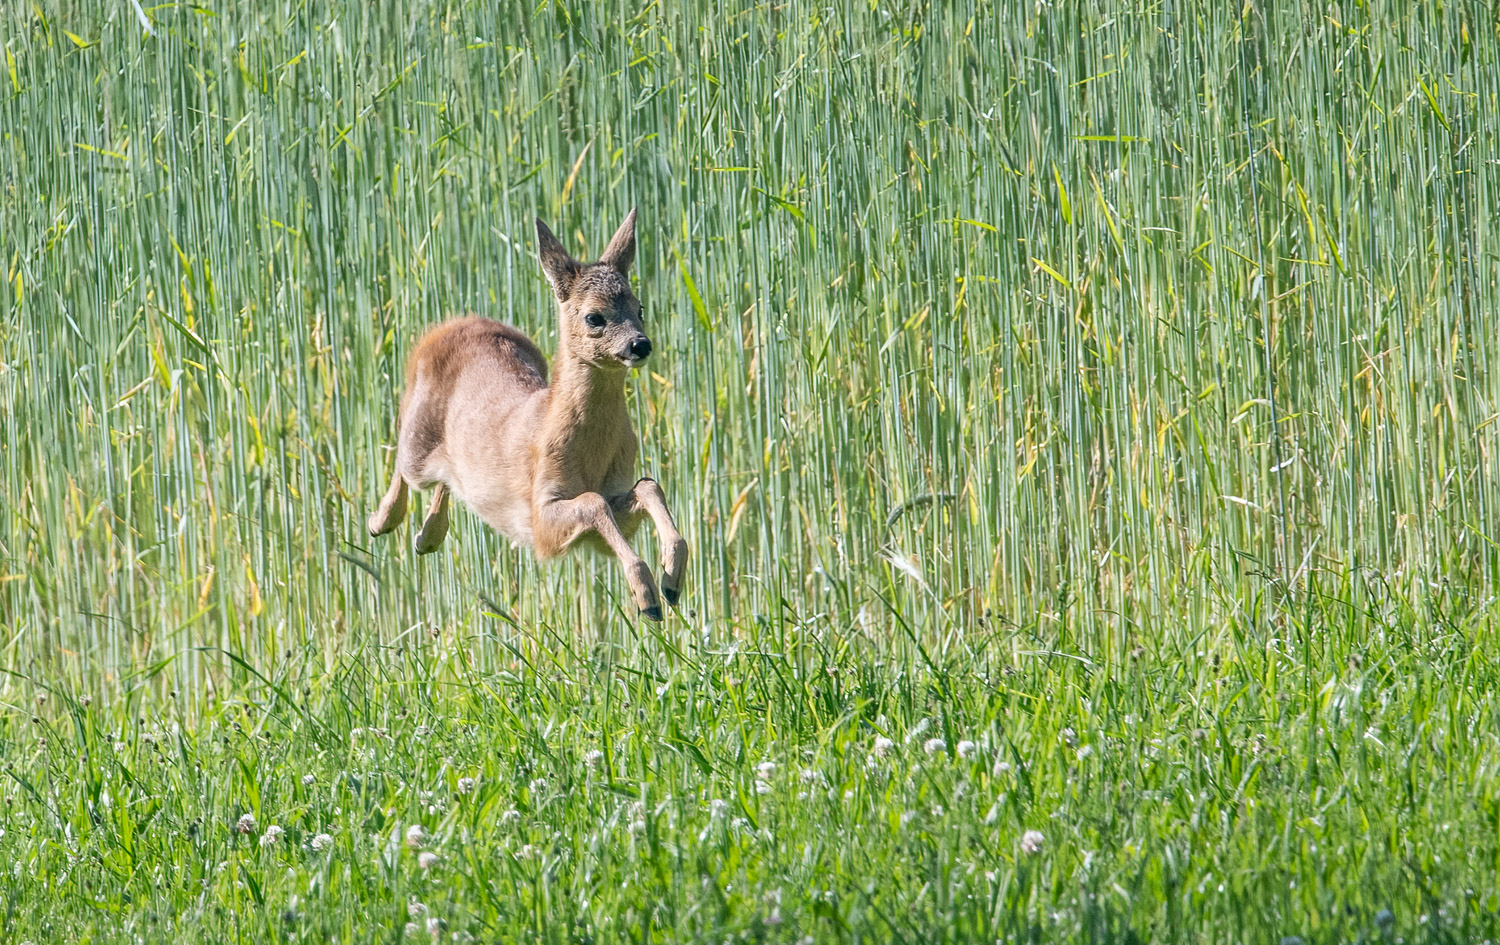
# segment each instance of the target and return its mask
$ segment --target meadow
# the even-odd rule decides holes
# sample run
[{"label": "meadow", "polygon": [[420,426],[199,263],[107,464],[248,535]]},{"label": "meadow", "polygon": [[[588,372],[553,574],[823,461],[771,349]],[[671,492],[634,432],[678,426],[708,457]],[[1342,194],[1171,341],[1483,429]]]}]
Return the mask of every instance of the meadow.
[{"label": "meadow", "polygon": [[[456,2],[75,3],[4,4],[0,116],[0,942],[1461,942],[1500,938],[1500,26],[1491,3],[1216,3],[1205,0],[782,3]],[[362,526],[385,487],[405,358],[424,326],[467,310],[513,322],[552,350],[555,308],[534,254],[537,215],[580,257],[596,254],[631,206],[642,218],[634,282],[657,353],[627,384],[645,473],[659,479],[693,553],[682,606],[658,626],[638,618],[613,561],[582,556],[540,566],[460,510],[439,554],[416,556],[410,526],[373,541]]]}]

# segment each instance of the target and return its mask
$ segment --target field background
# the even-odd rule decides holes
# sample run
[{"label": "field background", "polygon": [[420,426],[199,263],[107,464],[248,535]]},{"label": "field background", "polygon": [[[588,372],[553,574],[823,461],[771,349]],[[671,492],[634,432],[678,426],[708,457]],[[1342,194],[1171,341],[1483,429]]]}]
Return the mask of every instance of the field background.
[{"label": "field background", "polygon": [[[1500,61],[1495,10],[1480,2],[643,4],[584,3],[5,4],[0,83],[0,478],[1,940],[59,941],[1074,941],[1474,940],[1500,931],[1500,322]],[[463,310],[504,318],[553,346],[553,305],[533,253],[537,214],[580,256],[596,253],[632,205],[643,219],[635,282],[658,353],[628,385],[646,473],[659,478],[694,553],[683,607],[660,627],[638,622],[613,563],[586,557],[538,567],[461,511],[442,553],[418,560],[408,528],[371,542],[362,525],[385,485],[404,358],[423,326]],[[405,834],[416,823],[439,860],[424,867]]]}]

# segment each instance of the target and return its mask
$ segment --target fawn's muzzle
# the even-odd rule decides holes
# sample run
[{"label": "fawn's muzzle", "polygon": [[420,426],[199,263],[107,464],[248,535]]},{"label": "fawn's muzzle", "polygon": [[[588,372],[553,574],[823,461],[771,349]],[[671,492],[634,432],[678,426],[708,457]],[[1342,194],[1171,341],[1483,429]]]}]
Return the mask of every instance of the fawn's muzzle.
[{"label": "fawn's muzzle", "polygon": [[652,343],[646,336],[638,336],[630,345],[627,352],[629,359],[636,361],[644,360],[652,352]]}]

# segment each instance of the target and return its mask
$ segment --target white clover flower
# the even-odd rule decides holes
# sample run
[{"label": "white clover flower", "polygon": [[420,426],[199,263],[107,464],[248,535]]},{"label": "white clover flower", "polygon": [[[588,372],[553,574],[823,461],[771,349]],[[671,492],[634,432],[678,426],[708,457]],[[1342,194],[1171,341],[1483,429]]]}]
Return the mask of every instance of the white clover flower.
[{"label": "white clover flower", "polygon": [[415,849],[419,849],[427,839],[428,835],[424,828],[419,824],[413,824],[407,828],[405,836],[406,845],[410,848]]},{"label": "white clover flower", "polygon": [[419,901],[412,900],[408,905],[408,915],[412,918],[419,918],[426,914],[428,910],[425,904]]},{"label": "white clover flower", "polygon": [[997,760],[992,767],[992,776],[999,777],[1010,772],[1012,768],[1011,764],[1004,760]]},{"label": "white clover flower", "polygon": [[605,753],[601,750],[596,749],[590,751],[585,755],[584,760],[586,765],[591,768],[596,768],[605,761]]},{"label": "white clover flower", "polygon": [[776,763],[771,761],[762,761],[756,768],[757,775],[763,780],[768,780],[773,777],[777,769]]},{"label": "white clover flower", "polygon": [[529,791],[532,793],[537,793],[545,789],[548,783],[545,778],[538,778],[531,781],[529,785]]},{"label": "white clover flower", "polygon": [[428,917],[426,924],[427,931],[432,937],[437,938],[446,926],[445,920],[437,917]]},{"label": "white clover flower", "polygon": [[408,922],[405,926],[405,934],[407,938],[415,938],[420,932],[419,926],[414,922]]},{"label": "white clover flower", "polygon": [[893,740],[884,736],[877,736],[873,745],[873,752],[876,756],[883,757],[888,754],[895,745]]},{"label": "white clover flower", "polygon": [[1023,834],[1020,844],[1020,848],[1024,853],[1031,854],[1036,854],[1040,851],[1045,841],[1045,837],[1041,832],[1034,830],[1028,830]]},{"label": "white clover flower", "polygon": [[320,852],[332,846],[334,842],[334,838],[330,835],[326,833],[319,833],[311,840],[311,848],[316,852]]},{"label": "white clover flower", "polygon": [[934,737],[926,741],[923,746],[925,751],[929,754],[935,754],[945,752],[947,747],[946,743],[942,738]]},{"label": "white clover flower", "polygon": [[815,783],[821,779],[821,773],[812,768],[804,768],[800,773],[801,780],[805,783]]},{"label": "white clover flower", "polygon": [[771,793],[773,789],[771,785],[765,781],[761,780],[757,780],[755,783],[755,790],[758,795],[766,795]]},{"label": "white clover flower", "polygon": [[1090,745],[1081,745],[1076,751],[1076,758],[1081,761],[1087,758],[1093,754],[1095,749]]},{"label": "white clover flower", "polygon": [[956,750],[959,757],[966,759],[971,758],[975,755],[977,748],[976,743],[970,740],[960,740],[956,746]]},{"label": "white clover flower", "polygon": [[277,825],[273,824],[268,826],[259,839],[260,846],[266,847],[280,842],[284,833],[283,828]]},{"label": "white clover flower", "polygon": [[730,808],[730,804],[727,800],[720,798],[714,798],[710,803],[710,810],[712,815],[716,817],[722,816],[728,812]]},{"label": "white clover flower", "polygon": [[417,861],[419,868],[423,870],[429,870],[438,864],[440,859],[439,855],[433,852],[425,851],[418,855]]},{"label": "white clover flower", "polygon": [[643,819],[636,819],[629,823],[627,830],[633,835],[637,835],[644,832],[647,825]]},{"label": "white clover flower", "polygon": [[783,921],[778,904],[764,919],[764,924],[768,926],[779,926]]},{"label": "white clover flower", "polygon": [[252,813],[245,813],[239,819],[236,825],[236,832],[247,835],[256,832],[258,826],[256,819]]},{"label": "white clover flower", "polygon": [[309,773],[303,776],[301,780],[304,786],[311,786],[315,784],[316,780],[315,775]]},{"label": "white clover flower", "polygon": [[509,827],[519,823],[521,816],[519,811],[515,809],[509,809],[501,814],[500,821],[502,827]]},{"label": "white clover flower", "polygon": [[473,794],[477,786],[477,782],[475,778],[471,777],[463,777],[458,780],[456,786],[459,793],[463,795]]},{"label": "white clover flower", "polygon": [[529,859],[537,854],[537,850],[532,844],[524,844],[517,853],[518,858],[523,859]]}]

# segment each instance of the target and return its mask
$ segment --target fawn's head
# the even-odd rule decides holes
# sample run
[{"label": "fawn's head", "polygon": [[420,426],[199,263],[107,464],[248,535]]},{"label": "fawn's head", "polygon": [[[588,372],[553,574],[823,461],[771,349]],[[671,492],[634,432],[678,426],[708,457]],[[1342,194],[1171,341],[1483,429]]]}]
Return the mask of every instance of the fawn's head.
[{"label": "fawn's head", "polygon": [[651,342],[644,332],[640,304],[631,288],[628,273],[635,254],[635,210],[631,211],[597,262],[584,264],[572,258],[543,221],[536,219],[539,259],[559,302],[561,347],[564,352],[597,368],[620,369],[639,366],[651,352]]}]

